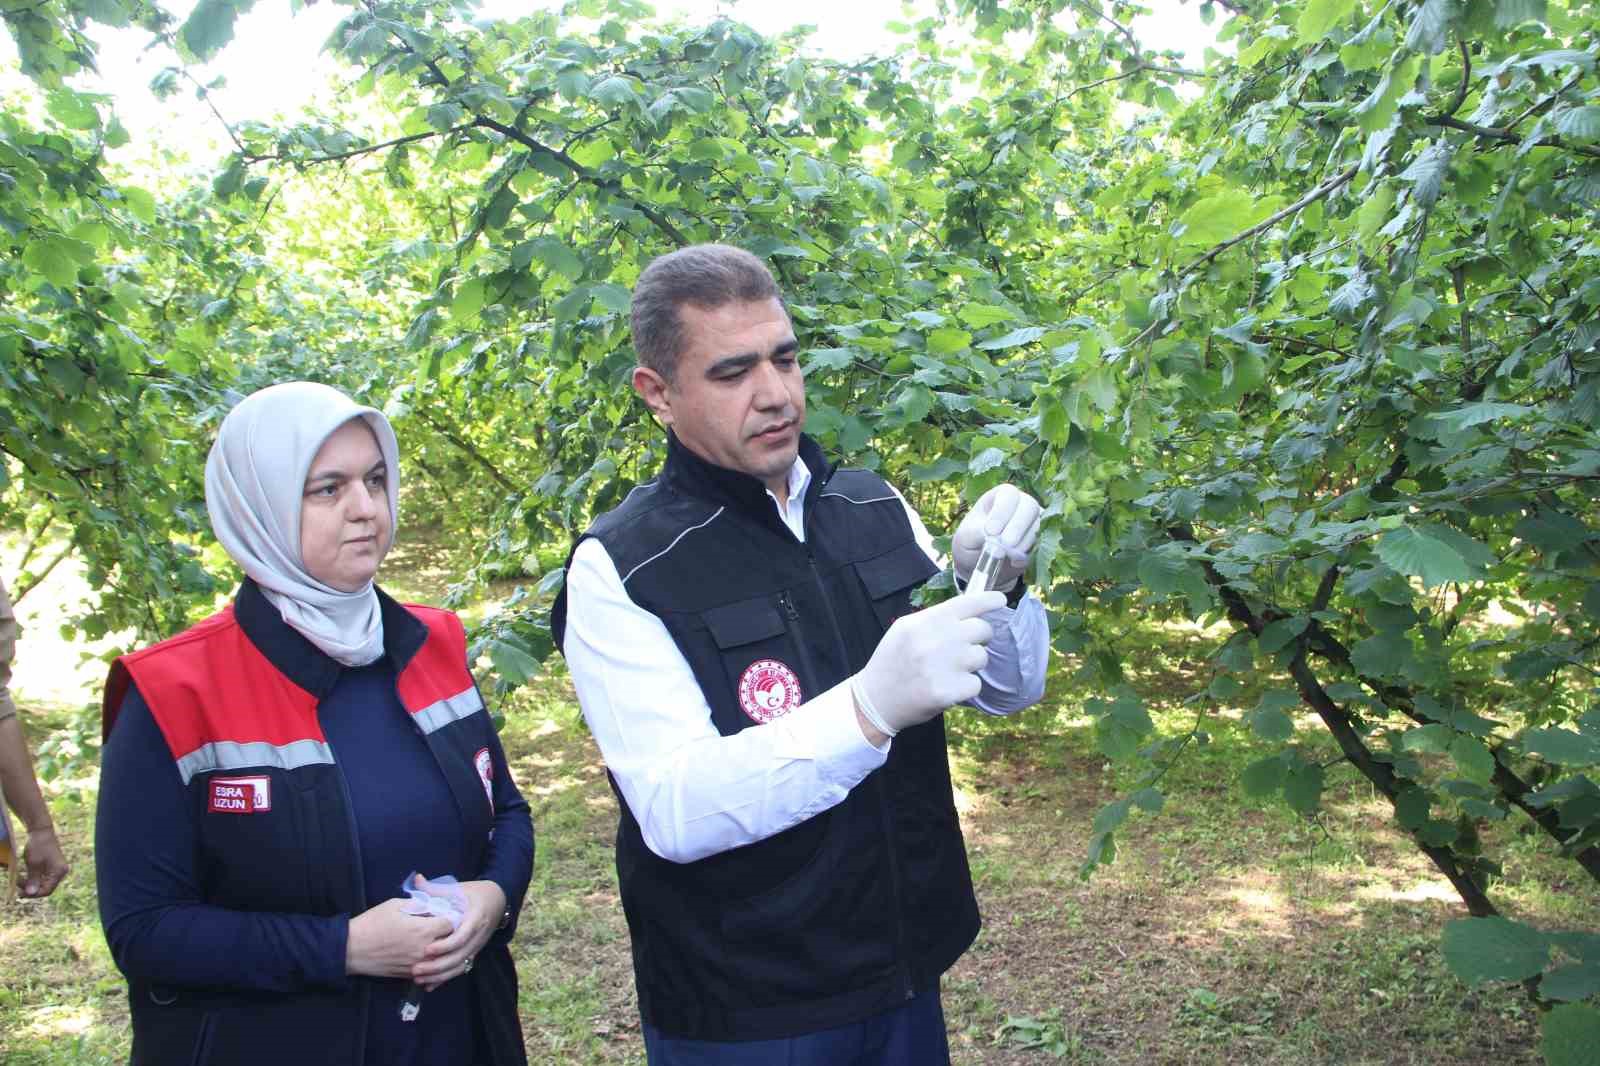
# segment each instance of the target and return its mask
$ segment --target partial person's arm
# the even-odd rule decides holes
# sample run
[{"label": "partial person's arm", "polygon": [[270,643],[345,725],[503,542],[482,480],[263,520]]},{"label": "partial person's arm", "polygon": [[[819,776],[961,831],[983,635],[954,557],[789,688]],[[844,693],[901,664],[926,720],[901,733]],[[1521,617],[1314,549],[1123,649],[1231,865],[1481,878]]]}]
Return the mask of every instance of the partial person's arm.
[{"label": "partial person's arm", "polygon": [[770,837],[842,802],[854,786],[885,762],[887,749],[868,744],[847,683],[815,695],[785,717],[723,737],[713,724],[710,708],[691,670],[662,621],[630,600],[610,556],[596,539],[581,542],[566,576],[567,619],[563,650],[589,728],[652,852],[673,862],[689,862]]},{"label": "partial person's arm", "polygon": [[38,784],[27,745],[9,688],[18,630],[9,594],[0,583],[0,793],[27,829],[28,837],[22,854],[24,871],[22,894],[27,897],[47,897],[67,875],[69,868],[57,837],[51,816]]},{"label": "partial person's arm", "polygon": [[22,852],[24,871],[21,895],[38,898],[50,895],[70,871],[62,850],[49,811],[39,787],[19,719],[15,713],[4,713],[8,708],[0,708],[0,767],[0,793],[27,829],[27,842]]},{"label": "partial person's arm", "polygon": [[161,732],[137,689],[130,689],[103,752],[96,826],[95,858],[101,920],[114,961],[126,976],[165,985],[287,992],[307,987],[338,988],[345,986],[348,917],[236,911],[204,903],[197,869],[198,839],[192,805]]}]

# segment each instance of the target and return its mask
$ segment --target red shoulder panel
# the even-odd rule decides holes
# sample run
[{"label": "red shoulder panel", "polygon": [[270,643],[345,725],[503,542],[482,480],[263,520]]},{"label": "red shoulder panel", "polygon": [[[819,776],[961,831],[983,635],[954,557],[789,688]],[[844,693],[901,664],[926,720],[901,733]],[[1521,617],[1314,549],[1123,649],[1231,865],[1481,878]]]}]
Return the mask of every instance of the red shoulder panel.
[{"label": "red shoulder panel", "polygon": [[137,685],[176,759],[213,741],[256,742],[283,745],[300,740],[323,740],[313,696],[290,681],[259,652],[236,623],[231,606],[170,639],[118,659],[113,665],[103,701],[103,731],[108,734],[130,683]]},{"label": "red shoulder panel", "polygon": [[401,701],[408,711],[415,713],[473,687],[473,680],[466,666],[466,643],[463,625],[453,612],[407,603],[404,607],[427,626],[428,635],[423,645],[397,678],[397,687]]}]

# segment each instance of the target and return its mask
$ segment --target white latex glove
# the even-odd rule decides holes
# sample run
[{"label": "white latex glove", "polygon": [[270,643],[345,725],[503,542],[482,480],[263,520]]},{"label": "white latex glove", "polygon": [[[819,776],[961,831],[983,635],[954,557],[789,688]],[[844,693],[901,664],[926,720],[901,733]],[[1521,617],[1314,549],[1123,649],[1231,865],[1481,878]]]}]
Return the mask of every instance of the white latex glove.
[{"label": "white latex glove", "polygon": [[994,537],[1004,554],[992,587],[1002,591],[1010,590],[1025,571],[1039,532],[1041,507],[1035,498],[1009,484],[1003,484],[986,491],[962,520],[952,538],[951,553],[957,575],[965,583],[970,579],[987,537]]},{"label": "white latex glove", "polygon": [[976,674],[987,665],[988,655],[985,646],[992,636],[992,626],[980,616],[1005,605],[1005,595],[998,591],[956,597],[893,621],[866,666],[850,679],[851,691],[864,718],[887,736],[932,718],[949,707],[976,697],[982,686]]}]

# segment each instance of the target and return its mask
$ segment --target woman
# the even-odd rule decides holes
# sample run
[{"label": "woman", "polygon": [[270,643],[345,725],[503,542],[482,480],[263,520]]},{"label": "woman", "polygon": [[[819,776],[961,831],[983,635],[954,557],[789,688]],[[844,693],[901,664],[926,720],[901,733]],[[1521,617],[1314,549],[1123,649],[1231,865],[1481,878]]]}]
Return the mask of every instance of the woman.
[{"label": "woman", "polygon": [[[396,603],[373,584],[397,523],[398,453],[386,417],[326,386],[297,381],[260,390],[226,416],[206,465],[206,503],[217,538],[247,575],[232,605],[174,638],[117,660],[108,681],[96,851],[101,918],[114,959],[129,981],[134,1065],[521,1066],[526,1060],[516,1010],[516,979],[508,944],[532,868],[533,826],[467,665],[462,625],[452,613]],[[459,877],[466,907],[457,928],[445,917],[412,914],[400,887],[411,872]]]}]

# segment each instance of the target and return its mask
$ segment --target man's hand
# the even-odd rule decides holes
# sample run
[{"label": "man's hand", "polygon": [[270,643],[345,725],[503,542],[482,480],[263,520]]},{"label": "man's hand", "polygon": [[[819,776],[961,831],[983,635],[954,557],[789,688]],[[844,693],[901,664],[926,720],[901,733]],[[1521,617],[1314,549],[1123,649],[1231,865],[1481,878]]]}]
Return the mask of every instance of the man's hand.
[{"label": "man's hand", "polygon": [[414,967],[423,961],[429,946],[451,936],[451,925],[447,918],[407,913],[410,900],[393,897],[350,919],[346,952],[346,974],[392,978],[410,977]]},{"label": "man's hand", "polygon": [[[460,886],[467,899],[466,912],[455,932],[428,945],[423,958],[411,968],[411,977],[429,991],[468,972],[479,951],[499,926],[507,905],[505,894],[497,883],[487,880],[462,882]],[[422,887],[426,887],[426,881],[420,879]]]},{"label": "man's hand", "polygon": [[53,827],[29,830],[23,855],[25,872],[20,893],[25,897],[38,898],[49,896],[68,874],[70,868],[66,860]]},{"label": "man's hand", "polygon": [[894,620],[865,667],[849,680],[858,712],[882,734],[893,737],[899,730],[927,721],[950,706],[976,697],[982,688],[977,673],[987,665],[986,643],[992,638],[993,628],[980,615],[1004,606],[1006,597],[997,590],[953,598],[937,605]]},{"label": "man's hand", "polygon": [[993,588],[1003,591],[1010,589],[1024,573],[1039,532],[1041,509],[1037,499],[1011,485],[1005,484],[986,491],[962,520],[952,538],[951,553],[957,575],[964,583],[970,579],[987,537],[997,537],[1004,555],[996,574]]}]

